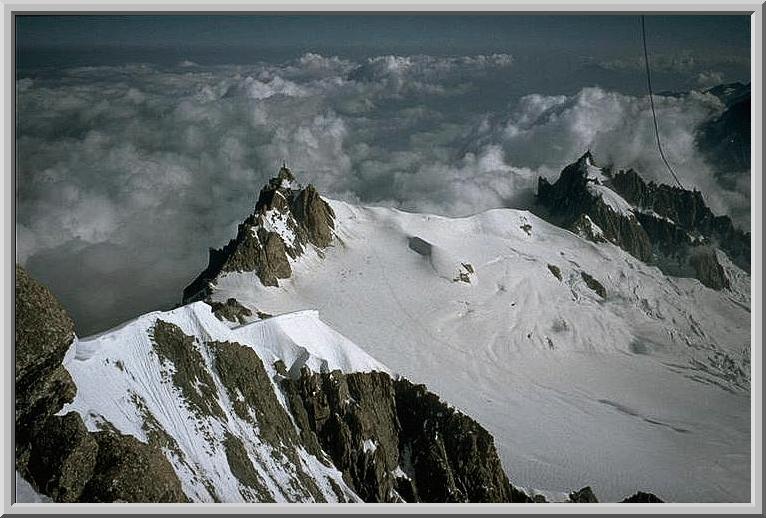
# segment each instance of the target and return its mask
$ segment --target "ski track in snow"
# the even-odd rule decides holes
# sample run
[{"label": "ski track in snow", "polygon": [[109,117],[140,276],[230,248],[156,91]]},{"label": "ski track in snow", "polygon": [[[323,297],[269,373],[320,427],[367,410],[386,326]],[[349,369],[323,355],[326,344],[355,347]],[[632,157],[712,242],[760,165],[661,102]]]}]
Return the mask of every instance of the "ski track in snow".
[{"label": "ski track in snow", "polygon": [[[311,250],[292,263],[293,275],[275,287],[263,287],[252,272],[220,276],[213,297],[222,301],[232,296],[245,305],[273,314],[318,309],[321,319],[396,372],[423,384],[481,423],[491,432],[513,483],[555,495],[590,484],[602,502],[619,500],[639,490],[650,491],[671,502],[749,500],[749,420],[750,276],[724,261],[735,283],[731,293],[714,292],[692,279],[667,278],[656,268],[645,265],[611,244],[593,244],[521,210],[496,209],[468,218],[454,219],[330,201],[336,215],[336,242],[320,256]],[[608,291],[604,301],[581,279],[581,270],[597,278]],[[415,236],[431,244],[431,258],[424,257],[407,244]],[[470,284],[452,281],[464,262],[475,268]],[[731,358],[744,375],[734,376],[720,354]],[[561,282],[546,268],[549,263],[561,267]]]}]

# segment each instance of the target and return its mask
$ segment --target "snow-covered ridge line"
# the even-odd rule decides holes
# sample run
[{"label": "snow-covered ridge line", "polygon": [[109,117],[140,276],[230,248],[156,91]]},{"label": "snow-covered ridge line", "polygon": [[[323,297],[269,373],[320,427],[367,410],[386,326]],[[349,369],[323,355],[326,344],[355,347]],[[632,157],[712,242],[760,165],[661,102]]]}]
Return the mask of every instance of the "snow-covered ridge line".
[{"label": "snow-covered ridge line", "polygon": [[[165,452],[180,478],[184,491],[192,500],[257,501],[267,500],[288,501],[315,500],[314,496],[289,489],[290,470],[308,469],[318,484],[327,479],[324,499],[338,499],[332,486],[344,488],[345,498],[356,498],[342,480],[339,472],[298,446],[301,466],[273,461],[276,450],[255,429],[244,424],[236,402],[215,366],[219,343],[239,344],[255,351],[271,380],[271,389],[288,416],[291,408],[279,388],[274,362],[281,360],[297,377],[305,367],[319,373],[340,370],[345,373],[389,370],[322,322],[317,311],[299,311],[231,328],[215,317],[207,303],[196,302],[165,312],[159,311],[146,314],[113,330],[88,339],[75,340],[63,363],[78,387],[74,401],[63,408],[59,416],[74,410],[80,414],[89,430],[96,431],[112,427],[143,442],[151,442],[155,428],[173,438]],[[223,415],[200,413],[188,404],[188,395],[175,384],[179,366],[189,362],[169,364],[158,353],[157,328],[162,323],[177,327],[190,341],[185,347],[192,347],[184,355],[200,354],[201,368],[209,373],[191,384],[199,391],[203,385],[208,387],[203,404],[212,409],[222,409]],[[221,447],[230,435],[238,438],[251,456],[263,486],[256,494],[242,488],[237,474],[231,471],[230,452]]]}]

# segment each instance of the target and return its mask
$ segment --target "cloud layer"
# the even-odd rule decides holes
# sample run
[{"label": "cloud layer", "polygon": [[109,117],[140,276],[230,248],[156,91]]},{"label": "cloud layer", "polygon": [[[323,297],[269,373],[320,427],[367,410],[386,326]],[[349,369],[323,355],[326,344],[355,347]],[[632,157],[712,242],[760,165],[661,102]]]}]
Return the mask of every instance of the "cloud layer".
[{"label": "cloud layer", "polygon": [[[236,225],[251,209],[260,187],[285,159],[305,183],[311,182],[330,197],[450,215],[465,215],[500,206],[525,207],[531,202],[538,175],[552,177],[589,147],[600,161],[620,167],[634,167],[653,180],[668,181],[656,151],[647,99],[587,86],[574,95],[485,96],[497,82],[529,71],[515,70],[517,60],[505,54],[454,57],[412,56],[379,56],[357,62],[309,53],[287,63],[206,67],[187,61],[172,67],[137,65],[79,68],[17,80],[17,258],[55,290],[74,315],[81,334],[96,331],[142,312],[178,302],[182,287],[205,266],[208,246],[220,246],[234,234]],[[685,96],[659,98],[657,104],[666,151],[686,186],[699,188],[716,211],[737,214],[739,223],[748,227],[749,184],[724,192],[694,146],[694,131],[701,122],[721,113],[723,105],[712,95],[694,92]],[[711,73],[698,78],[705,86],[717,77]]]}]

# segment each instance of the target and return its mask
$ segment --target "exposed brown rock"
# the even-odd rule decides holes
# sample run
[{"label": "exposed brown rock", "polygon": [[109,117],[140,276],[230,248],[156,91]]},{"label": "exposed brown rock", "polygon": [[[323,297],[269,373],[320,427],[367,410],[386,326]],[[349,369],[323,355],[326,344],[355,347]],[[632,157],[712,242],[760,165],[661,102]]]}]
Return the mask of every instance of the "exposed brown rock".
[{"label": "exposed brown rock", "polygon": [[[338,371],[319,374],[313,373],[304,367],[299,373],[282,381],[296,421],[306,434],[314,434],[337,468],[341,470],[347,483],[367,502],[387,502],[403,500],[413,502],[492,502],[531,501],[525,494],[511,486],[502,468],[491,436],[473,420],[449,407],[421,385],[414,385],[405,380],[392,380],[388,374],[377,372],[344,374]],[[405,476],[394,476],[398,467],[404,471]]]},{"label": "exposed brown rock", "polygon": [[298,222],[306,229],[309,241],[316,246],[323,248],[329,245],[332,241],[335,215],[332,209],[320,196],[313,185],[309,184],[305,189],[299,192],[292,205],[292,212]]},{"label": "exposed brown rock", "polygon": [[159,449],[143,443],[131,436],[104,431],[92,434],[98,444],[98,452],[93,476],[85,486],[80,501],[87,502],[119,502],[176,503],[189,501],[182,490],[180,482],[171,465]]},{"label": "exposed brown rock", "polygon": [[63,416],[49,416],[34,438],[28,465],[28,477],[42,492],[58,502],[75,502],[79,500],[84,487],[93,474],[99,445],[88,431],[77,413],[71,412]]},{"label": "exposed brown rock", "polygon": [[[236,237],[219,250],[211,249],[207,268],[184,290],[183,302],[187,303],[196,300],[203,300],[208,296],[217,277],[224,272],[255,272],[264,286],[277,286],[280,279],[289,278],[293,272],[289,261],[301,256],[309,244],[321,249],[330,245],[334,236],[335,216],[329,204],[324,201],[312,185],[302,189],[297,184],[291,171],[285,166],[260,192],[254,211],[239,225]],[[276,218],[294,234],[295,238],[287,244],[279,234],[266,230],[270,227],[266,218]]]},{"label": "exposed brown rock", "polygon": [[26,475],[26,466],[34,437],[42,428],[48,417],[58,412],[64,404],[71,401],[76,393],[76,388],[67,371],[60,365],[74,337],[74,325],[67,313],[49,290],[29,276],[21,266],[17,265],[15,271],[15,414],[16,440],[16,465],[22,475]]},{"label": "exposed brown rock", "polygon": [[224,418],[223,411],[218,403],[216,387],[202,356],[195,344],[195,338],[184,334],[182,330],[174,324],[160,320],[157,320],[151,331],[151,337],[154,344],[154,349],[161,359],[173,366],[172,381],[179,388],[191,410],[200,415],[212,415]]},{"label": "exposed brown rock", "polygon": [[226,320],[244,325],[247,322],[246,317],[252,316],[252,311],[241,304],[234,298],[229,298],[224,302],[211,301],[209,298],[204,301],[211,306],[211,309],[215,315],[219,320]]},{"label": "exposed brown rock", "polygon": [[583,271],[581,273],[581,277],[588,287],[596,293],[602,298],[606,298],[607,294],[606,290],[602,284],[597,280],[589,274]]}]

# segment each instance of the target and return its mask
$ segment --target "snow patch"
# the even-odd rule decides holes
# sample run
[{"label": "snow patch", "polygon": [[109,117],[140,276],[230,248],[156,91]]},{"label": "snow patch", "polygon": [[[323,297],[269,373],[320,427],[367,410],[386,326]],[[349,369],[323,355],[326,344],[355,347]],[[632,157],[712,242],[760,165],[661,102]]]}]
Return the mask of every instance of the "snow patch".
[{"label": "snow patch", "polygon": [[633,213],[633,207],[627,201],[614,191],[603,185],[590,182],[586,185],[588,190],[594,197],[601,198],[604,203],[615,213],[628,218],[635,217]]}]

